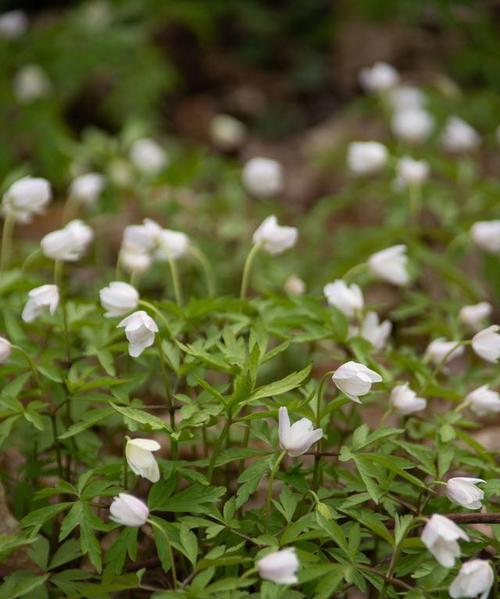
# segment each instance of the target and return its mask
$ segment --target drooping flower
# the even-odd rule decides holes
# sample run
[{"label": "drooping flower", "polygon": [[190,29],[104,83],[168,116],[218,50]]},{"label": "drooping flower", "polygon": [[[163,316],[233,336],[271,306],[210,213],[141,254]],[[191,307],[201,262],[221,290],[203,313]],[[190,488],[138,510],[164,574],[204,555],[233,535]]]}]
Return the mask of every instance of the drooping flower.
[{"label": "drooping flower", "polygon": [[272,159],[260,157],[256,157],[249,160],[243,167],[242,176],[243,183],[248,192],[258,198],[269,198],[277,195],[282,191],[284,183],[284,176],[283,169],[280,163]]},{"label": "drooping flower", "polygon": [[22,314],[22,318],[24,322],[31,322],[37,318],[42,313],[47,310],[50,314],[54,314],[59,304],[60,297],[57,285],[48,284],[30,290],[28,294],[28,300],[25,305]]},{"label": "drooping flower", "polygon": [[281,448],[286,450],[289,456],[295,457],[304,454],[315,443],[324,435],[322,429],[313,429],[313,424],[308,418],[303,418],[291,425],[286,407],[280,407],[279,412],[279,436]]},{"label": "drooping flower", "polygon": [[234,117],[226,114],[219,114],[214,116],[210,124],[210,133],[211,139],[216,147],[223,151],[230,151],[238,149],[243,143],[247,133],[245,125],[240,121]]},{"label": "drooping flower", "polygon": [[378,313],[371,311],[366,314],[360,328],[359,335],[371,343],[373,347],[380,350],[384,347],[390,335],[392,328],[392,324],[388,319],[380,323]]},{"label": "drooping flower", "polygon": [[159,467],[152,452],[158,451],[161,447],[159,443],[154,440],[148,439],[136,438],[134,439],[128,439],[125,451],[128,464],[134,473],[147,479],[153,483],[156,483],[160,477]]},{"label": "drooping flower", "polygon": [[441,565],[447,568],[451,568],[460,554],[458,539],[469,541],[468,535],[450,519],[438,514],[434,514],[427,522],[421,535],[421,540],[427,548]]},{"label": "drooping flower", "polygon": [[145,252],[132,249],[127,249],[126,247],[122,247],[119,254],[119,264],[126,272],[140,274],[146,272],[151,267],[152,261],[151,255]]},{"label": "drooping flower", "polygon": [[427,179],[429,175],[429,164],[423,160],[415,160],[410,157],[405,156],[400,159],[397,164],[397,174],[395,182],[396,188],[405,188],[422,185]]},{"label": "drooping flower", "polygon": [[381,143],[374,141],[366,142],[353,142],[349,145],[347,153],[347,160],[348,166],[351,172],[356,175],[364,175],[376,173],[382,169],[386,164],[388,160],[388,155],[387,148]]},{"label": "drooping flower", "polygon": [[117,326],[125,329],[125,334],[129,343],[129,355],[132,357],[138,357],[148,347],[153,345],[158,328],[155,322],[145,311],[139,310],[122,320]]},{"label": "drooping flower", "polygon": [[371,67],[362,68],[359,74],[360,83],[365,90],[369,92],[381,92],[395,87],[399,81],[399,75],[397,71],[393,66],[383,62],[377,62]]},{"label": "drooping flower", "polygon": [[434,120],[430,114],[425,110],[421,108],[407,108],[407,109],[395,111],[391,121],[391,127],[392,131],[396,137],[410,143],[421,143],[427,139],[432,132],[434,125]]},{"label": "drooping flower", "polygon": [[444,359],[446,364],[455,358],[463,354],[466,349],[455,341],[448,341],[443,338],[439,338],[432,341],[428,346],[425,353],[425,358],[436,365],[441,364]]},{"label": "drooping flower", "polygon": [[169,163],[168,157],[164,149],[154,140],[150,138],[142,138],[133,142],[130,148],[129,155],[130,160],[137,170],[147,175],[158,175]]},{"label": "drooping flower", "polygon": [[492,311],[492,305],[488,302],[479,302],[479,303],[462,307],[459,313],[459,320],[464,324],[475,330],[480,329],[483,322],[487,317],[489,317]]},{"label": "drooping flower", "polygon": [[368,393],[371,389],[372,383],[382,382],[382,378],[379,374],[360,363],[349,361],[340,366],[333,374],[332,379],[335,384],[338,388],[342,392],[353,401],[357,403],[361,403],[359,397]]},{"label": "drooping flower", "polygon": [[263,249],[270,254],[274,255],[279,254],[294,246],[298,238],[298,231],[296,227],[280,226],[276,216],[272,215],[265,219],[253,234],[253,244],[260,244]]},{"label": "drooping flower", "polygon": [[110,507],[110,519],[121,525],[129,527],[140,527],[145,524],[149,516],[149,510],[146,504],[142,501],[134,496],[127,493],[119,493],[119,496],[115,497]]},{"label": "drooping flower", "polygon": [[375,253],[368,259],[368,265],[371,273],[378,278],[385,280],[395,285],[404,286],[408,284],[409,280],[409,275],[407,269],[407,265],[408,259],[406,253],[406,245],[400,244],[388,248]]},{"label": "drooping flower", "polygon": [[471,237],[475,244],[484,251],[496,254],[500,252],[500,220],[493,220],[489,221],[480,221],[475,223],[471,228]]},{"label": "drooping flower", "polygon": [[10,342],[5,338],[4,337],[0,337],[0,364],[7,362],[10,357],[12,351],[12,347]]},{"label": "drooping flower", "polygon": [[165,229],[162,229],[159,235],[158,244],[158,248],[155,255],[157,259],[162,260],[172,259],[175,260],[185,255],[189,249],[190,241],[188,236],[183,232]]},{"label": "drooping flower", "polygon": [[12,184],[4,194],[2,200],[2,213],[5,215],[12,214],[19,223],[30,223],[34,215],[42,213],[52,198],[52,192],[50,184],[46,179],[33,177],[23,177]]},{"label": "drooping flower", "polygon": [[57,261],[76,261],[80,259],[86,251],[94,236],[92,229],[80,220],[73,220],[63,228],[49,233],[42,238],[41,243],[41,248],[45,256]]},{"label": "drooping flower", "polygon": [[287,548],[269,554],[257,561],[256,566],[261,577],[272,582],[280,584],[292,584],[297,583],[298,579],[296,574],[300,565],[294,548]]},{"label": "drooping flower", "polygon": [[100,290],[99,294],[102,307],[106,310],[105,317],[112,317],[123,316],[136,309],[139,301],[139,292],[131,285],[124,282],[114,281],[107,286]]},{"label": "drooping flower", "polygon": [[474,150],[480,143],[480,137],[476,130],[463,120],[454,116],[450,116],[446,122],[445,127],[441,135],[441,142],[444,148],[451,152],[460,152]]},{"label": "drooping flower", "polygon": [[70,185],[69,196],[76,201],[89,206],[95,204],[103,190],[105,185],[105,180],[104,176],[98,173],[86,173],[75,178]]},{"label": "drooping flower", "polygon": [[492,325],[475,334],[472,339],[472,347],[475,353],[480,357],[489,362],[494,363],[500,360],[500,325]]},{"label": "drooping flower", "polygon": [[486,415],[500,412],[500,394],[494,390],[490,389],[488,385],[484,385],[470,392],[466,397],[466,399],[469,404],[472,411],[479,416],[484,416]]},{"label": "drooping flower", "polygon": [[343,280],[335,280],[335,281],[326,285],[323,290],[326,298],[329,304],[333,305],[350,318],[361,312],[364,306],[364,301],[362,292],[359,286],[356,284],[347,285]]},{"label": "drooping flower", "polygon": [[426,399],[417,396],[416,392],[411,389],[408,383],[395,386],[391,393],[389,401],[400,414],[407,415],[426,409],[427,404]]},{"label": "drooping flower", "polygon": [[453,580],[449,588],[450,597],[454,599],[463,598],[475,598],[479,596],[479,599],[487,599],[494,582],[494,573],[489,561],[478,559],[474,559],[463,563],[456,578]]},{"label": "drooping flower", "polygon": [[453,477],[448,480],[446,486],[446,495],[451,501],[465,508],[474,510],[483,507],[481,502],[484,497],[484,492],[476,486],[479,483],[485,483],[484,479],[465,477]]}]

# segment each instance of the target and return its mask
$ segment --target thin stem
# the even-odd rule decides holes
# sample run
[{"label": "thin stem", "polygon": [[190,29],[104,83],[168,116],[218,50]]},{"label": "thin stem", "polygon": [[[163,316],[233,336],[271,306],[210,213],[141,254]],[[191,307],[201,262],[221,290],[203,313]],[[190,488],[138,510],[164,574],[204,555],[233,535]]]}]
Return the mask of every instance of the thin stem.
[{"label": "thin stem", "polygon": [[442,368],[448,361],[450,357],[459,347],[471,344],[471,340],[463,340],[457,342],[444,356],[438,363],[427,380],[422,388],[421,393],[425,393],[432,380],[434,380],[439,373]]},{"label": "thin stem", "polygon": [[182,294],[179,276],[175,260],[169,256],[167,258],[171,275],[174,291],[174,293],[177,305],[180,307],[182,306]]},{"label": "thin stem", "polygon": [[240,294],[240,299],[245,299],[247,294],[249,284],[249,280],[251,268],[255,257],[260,249],[260,244],[258,243],[253,246],[248,255],[245,262],[243,271],[241,287]]},{"label": "thin stem", "polygon": [[[164,383],[166,394],[171,428],[174,433],[176,429],[175,416],[175,408],[173,403],[170,382],[166,366],[166,358],[161,345],[161,338],[157,335],[157,343],[160,356],[160,370]],[[177,441],[171,436],[171,455],[172,459],[177,459],[178,448]]]},{"label": "thin stem", "polygon": [[409,184],[409,194],[410,222],[417,225],[421,207],[421,185],[417,183],[418,184]]},{"label": "thin stem", "polygon": [[174,585],[174,589],[176,589],[178,585],[177,575],[175,563],[173,550],[171,545],[170,540],[164,528],[152,519],[148,519],[147,522],[155,528],[160,531],[165,539],[170,560],[171,564],[172,572],[172,576]]},{"label": "thin stem", "polygon": [[191,244],[189,250],[192,255],[199,263],[203,271],[205,276],[208,294],[209,297],[213,297],[215,294],[215,279],[214,275],[213,270],[209,261],[203,252],[197,247]]},{"label": "thin stem", "polygon": [[286,454],[286,450],[283,450],[279,455],[279,456],[272,468],[269,478],[266,502],[265,519],[265,525],[267,530],[271,513],[272,498],[273,492],[273,482],[276,474],[279,468],[281,462]]},{"label": "thin stem", "polygon": [[[321,428],[321,403],[323,398],[325,386],[327,381],[333,373],[333,371],[328,371],[323,376],[318,387],[316,409],[316,428]],[[313,490],[317,490],[319,485],[320,473],[319,468],[321,453],[321,439],[316,446],[313,474]]]},{"label": "thin stem", "polygon": [[220,435],[217,439],[212,453],[208,467],[207,475],[207,479],[209,483],[211,482],[217,459],[218,455],[228,433],[230,427],[232,423],[232,416],[230,412]]},{"label": "thin stem", "polygon": [[388,584],[393,580],[393,574],[401,549],[401,545],[403,541],[415,522],[415,520],[409,523],[401,537],[399,541],[394,548],[386,575],[384,576],[384,580],[382,589],[381,589],[379,597],[382,598],[386,597],[386,593]]},{"label": "thin stem", "polygon": [[169,337],[172,338],[172,335],[169,324],[166,318],[160,310],[155,306],[151,303],[147,301],[141,299],[139,301],[139,305],[149,309],[156,315],[160,318],[166,329]]},{"label": "thin stem", "polygon": [[24,261],[21,268],[21,272],[25,272],[31,265],[42,253],[41,249],[37,249],[30,253]]},{"label": "thin stem", "polygon": [[68,365],[71,365],[71,357],[69,335],[66,300],[65,293],[63,287],[63,268],[64,264],[60,261],[56,261],[54,264],[54,284],[57,285],[59,291],[63,328],[63,334],[65,343],[66,359]]},{"label": "thin stem", "polygon": [[346,282],[347,282],[354,277],[359,274],[366,272],[367,268],[367,264],[366,263],[362,263],[356,265],[352,267],[343,275],[342,279]]},{"label": "thin stem", "polygon": [[29,365],[33,375],[33,377],[38,388],[41,392],[41,383],[37,369],[35,364],[33,360],[29,354],[21,347],[17,345],[12,344],[11,347],[16,350],[20,352],[24,357]]},{"label": "thin stem", "polygon": [[128,489],[128,464],[126,454],[126,448],[129,438],[127,435],[124,440],[123,457],[123,478],[124,490],[127,491]]},{"label": "thin stem", "polygon": [[0,271],[4,271],[8,267],[11,253],[13,233],[15,225],[16,219],[15,214],[11,212],[8,212],[5,217],[2,234],[2,240],[0,260]]},{"label": "thin stem", "polygon": [[54,445],[56,454],[56,458],[58,470],[59,479],[63,479],[63,467],[62,460],[61,449],[58,437],[57,424],[57,418],[55,414],[52,414],[50,418],[51,421],[54,440]]}]

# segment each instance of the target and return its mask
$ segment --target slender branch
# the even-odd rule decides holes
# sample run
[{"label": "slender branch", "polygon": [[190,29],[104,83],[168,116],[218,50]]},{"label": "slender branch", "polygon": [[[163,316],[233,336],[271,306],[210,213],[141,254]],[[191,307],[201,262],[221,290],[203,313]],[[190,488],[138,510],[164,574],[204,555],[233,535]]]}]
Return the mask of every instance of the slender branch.
[{"label": "slender branch", "polygon": [[[455,513],[449,514],[441,514],[445,517],[458,524],[500,524],[500,512],[498,513],[477,513],[459,514]],[[394,520],[390,520],[385,522],[386,528],[394,528],[395,524]],[[424,523],[419,524],[424,526]]]},{"label": "slender branch", "polygon": [[253,246],[248,255],[245,262],[243,271],[241,287],[240,296],[242,300],[246,298],[249,283],[249,279],[252,263],[260,248],[260,244],[258,243]]},{"label": "slender branch", "polygon": [[272,468],[269,478],[266,502],[265,521],[267,529],[271,513],[271,507],[273,491],[273,482],[276,474],[279,468],[281,462],[286,454],[286,449],[280,453],[280,454]]}]

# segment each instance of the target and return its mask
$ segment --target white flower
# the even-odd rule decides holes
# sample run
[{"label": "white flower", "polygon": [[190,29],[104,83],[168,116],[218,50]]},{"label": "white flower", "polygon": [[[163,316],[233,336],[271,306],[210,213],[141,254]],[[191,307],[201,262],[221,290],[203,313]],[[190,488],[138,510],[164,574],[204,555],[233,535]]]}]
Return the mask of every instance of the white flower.
[{"label": "white flower", "polygon": [[435,514],[430,518],[425,526],[421,536],[421,540],[427,548],[441,565],[447,568],[453,567],[455,560],[461,554],[457,540],[462,539],[469,541],[467,534],[463,531],[451,520],[441,515]]},{"label": "white flower", "polygon": [[500,394],[497,392],[490,389],[488,385],[483,385],[470,392],[466,397],[466,399],[470,404],[471,409],[476,415],[483,416],[492,413],[496,413],[500,412]]},{"label": "white flower", "polygon": [[265,579],[280,584],[295,584],[298,580],[296,573],[300,565],[294,548],[287,548],[272,553],[259,560],[256,565],[260,576]]},{"label": "white flower", "polygon": [[130,148],[129,155],[130,160],[135,167],[141,172],[148,175],[155,175],[162,171],[168,164],[168,156],[164,150],[155,140],[148,138],[143,138],[135,141]]},{"label": "white flower", "polygon": [[60,297],[57,285],[52,285],[48,284],[33,289],[29,291],[28,296],[29,298],[22,312],[22,319],[26,322],[31,322],[37,318],[43,311],[47,310],[53,315],[58,306]]},{"label": "white flower", "polygon": [[356,175],[363,175],[375,173],[379,171],[386,165],[388,158],[387,148],[381,143],[373,141],[367,142],[353,142],[349,144],[347,155],[347,160],[348,166],[352,173]]},{"label": "white flower", "polygon": [[427,139],[432,132],[434,125],[434,120],[430,114],[425,110],[421,108],[410,108],[402,110],[396,111],[393,116],[391,122],[391,127],[392,131],[396,137],[410,143],[420,143]]},{"label": "white flower", "polygon": [[377,62],[371,68],[367,67],[360,70],[359,77],[360,83],[365,90],[369,92],[378,92],[387,90],[396,86],[399,81],[399,75],[396,69],[390,65],[384,62]]},{"label": "white flower", "polygon": [[272,215],[265,219],[253,234],[253,244],[260,244],[265,251],[272,255],[279,254],[294,246],[298,237],[298,231],[296,227],[282,226],[279,225],[276,216]]},{"label": "white flower", "polygon": [[153,440],[147,439],[138,438],[127,440],[125,452],[128,464],[134,473],[147,479],[153,483],[156,483],[160,477],[159,467],[154,457],[153,452],[158,451],[161,447],[159,443]]},{"label": "white flower", "polygon": [[313,424],[308,418],[303,418],[291,425],[286,407],[280,407],[279,412],[279,438],[281,448],[286,450],[289,456],[295,457],[304,454],[315,443],[323,437],[323,431],[319,428],[313,430]]},{"label": "white flower", "polygon": [[450,597],[454,599],[461,598],[474,598],[480,595],[479,599],[487,599],[494,582],[494,573],[489,561],[478,559],[474,559],[463,563],[456,578],[453,580],[449,588]]},{"label": "white flower", "polygon": [[471,229],[471,235],[472,239],[477,246],[487,252],[496,253],[500,253],[500,220],[493,220],[491,221],[481,221],[474,224]]},{"label": "white flower", "polygon": [[0,39],[14,39],[24,34],[28,27],[28,19],[25,12],[21,10],[11,10],[0,15]]},{"label": "white flower", "polygon": [[403,188],[421,185],[426,181],[429,175],[429,164],[423,160],[415,160],[409,157],[402,157],[397,164],[397,174],[395,184],[397,188]]},{"label": "white flower", "polygon": [[448,118],[441,136],[441,142],[444,148],[451,152],[458,152],[472,150],[476,148],[480,143],[480,137],[476,130],[460,118],[452,116]]},{"label": "white flower", "polygon": [[243,167],[242,176],[243,183],[249,193],[259,198],[265,198],[275,196],[282,191],[284,183],[284,177],[282,165],[274,160],[260,157],[256,157],[249,160]]},{"label": "white flower", "polygon": [[472,348],[477,355],[487,361],[495,364],[500,358],[500,335],[498,331],[500,331],[500,325],[492,325],[475,334],[472,340]]},{"label": "white flower", "polygon": [[364,301],[362,292],[360,288],[357,284],[352,284],[349,286],[342,280],[335,280],[335,281],[326,285],[323,290],[325,296],[329,304],[336,307],[349,318],[354,316],[362,311],[364,306]]},{"label": "white flower", "polygon": [[52,87],[50,80],[44,70],[39,65],[33,64],[22,67],[16,74],[13,81],[13,87],[14,93],[19,102],[27,104],[46,97],[51,93]]},{"label": "white flower", "polygon": [[481,302],[477,304],[465,306],[462,307],[459,313],[459,319],[463,324],[467,325],[473,329],[479,329],[484,320],[491,314],[492,310],[491,304],[487,302]]},{"label": "white flower", "polygon": [[143,224],[139,225],[130,225],[126,227],[123,234],[122,247],[129,251],[144,252],[154,252],[158,247],[162,230],[161,226],[151,219],[144,219]]},{"label": "white flower", "polygon": [[410,109],[423,108],[426,100],[424,92],[418,88],[413,86],[406,85],[404,86],[398,86],[390,91],[388,97],[390,103],[393,110],[398,111]]},{"label": "white flower", "polygon": [[400,244],[388,248],[375,253],[368,259],[368,265],[371,273],[378,278],[382,279],[399,286],[404,286],[408,284],[409,280],[409,275],[407,269],[407,263],[408,259],[406,253],[406,245]]},{"label": "white flower", "polygon": [[284,284],[284,288],[287,294],[299,296],[304,295],[306,288],[305,282],[299,277],[295,275],[290,275]]},{"label": "white flower", "polygon": [[12,347],[9,341],[3,337],[0,336],[0,364],[4,363],[8,360],[10,356],[12,351]]},{"label": "white flower", "polygon": [[146,272],[150,267],[152,263],[152,257],[148,253],[141,251],[137,251],[133,249],[127,249],[126,247],[122,247],[119,254],[119,263],[127,272],[140,274]]},{"label": "white flower", "polygon": [[392,324],[388,319],[380,323],[378,314],[375,312],[368,312],[365,316],[362,323],[359,335],[368,341],[377,349],[382,349],[386,343],[392,329]]},{"label": "white flower", "polygon": [[436,365],[441,364],[446,357],[446,363],[463,354],[466,349],[462,346],[458,345],[458,341],[448,341],[443,338],[439,338],[432,341],[428,346],[425,353],[425,358]]},{"label": "white flower", "polygon": [[155,255],[158,260],[168,260],[169,258],[175,260],[185,255],[189,249],[190,241],[188,236],[183,232],[165,229],[162,229],[159,235],[158,248]]},{"label": "white flower", "polygon": [[369,392],[373,383],[382,382],[382,378],[379,374],[360,363],[349,361],[340,366],[333,374],[332,379],[336,386],[353,401],[360,404],[359,396],[363,396]]},{"label": "white flower", "polygon": [[47,205],[52,200],[52,193],[50,184],[45,178],[23,177],[13,183],[3,195],[2,204],[2,211],[4,215],[13,214],[18,222],[25,223],[31,222],[33,215],[42,213]]},{"label": "white flower", "polygon": [[56,230],[44,236],[41,241],[41,247],[44,254],[48,257],[57,261],[76,261],[80,259],[86,251],[94,236],[92,229],[80,220],[73,220],[62,229]]},{"label": "white flower", "polygon": [[129,342],[129,355],[132,357],[138,357],[148,347],[153,345],[158,328],[154,320],[144,311],[140,310],[135,312],[121,321],[116,327],[124,327],[126,336]]},{"label": "white flower", "polygon": [[406,415],[420,411],[425,409],[427,405],[426,399],[417,396],[417,394],[410,388],[408,383],[395,386],[390,394],[390,402],[400,414]]},{"label": "white flower", "polygon": [[219,114],[214,117],[210,124],[210,136],[215,146],[224,151],[229,151],[234,150],[240,147],[244,141],[246,136],[246,127],[241,121],[229,115],[223,114]]},{"label": "white flower", "polygon": [[484,492],[476,487],[475,485],[479,483],[485,483],[484,479],[464,477],[456,477],[448,479],[446,486],[446,495],[451,501],[465,508],[474,510],[482,507],[481,501],[484,497]]},{"label": "white flower", "polygon": [[122,316],[136,309],[139,301],[139,293],[133,286],[124,282],[115,281],[110,283],[108,286],[100,290],[99,294],[102,307],[106,310],[105,317],[113,317]]},{"label": "white flower", "polygon": [[121,493],[116,497],[115,497],[110,507],[111,519],[119,524],[130,527],[140,527],[145,524],[149,516],[149,509],[145,503],[132,495],[125,493]]},{"label": "white flower", "polygon": [[104,188],[105,183],[105,179],[103,175],[96,173],[86,173],[75,178],[71,184],[69,191],[70,198],[87,205],[92,205],[97,201]]}]

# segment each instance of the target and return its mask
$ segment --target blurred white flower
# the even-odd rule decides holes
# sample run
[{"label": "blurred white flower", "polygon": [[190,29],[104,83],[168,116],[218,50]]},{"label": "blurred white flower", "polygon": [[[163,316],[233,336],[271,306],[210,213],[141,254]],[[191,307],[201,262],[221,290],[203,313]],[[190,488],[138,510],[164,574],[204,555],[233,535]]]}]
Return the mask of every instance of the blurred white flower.
[{"label": "blurred white flower", "polygon": [[280,407],[279,412],[279,438],[281,448],[286,450],[288,454],[293,457],[299,456],[308,451],[311,446],[323,437],[323,432],[321,428],[313,429],[313,424],[308,418],[303,418],[291,425],[286,407]]},{"label": "blurred white flower", "polygon": [[396,86],[399,81],[399,75],[396,69],[392,66],[384,62],[377,62],[371,67],[362,68],[359,74],[359,79],[360,83],[365,90],[369,92],[378,92],[387,90]]},{"label": "blurred white flower", "polygon": [[382,382],[382,378],[379,374],[360,363],[349,361],[340,366],[333,374],[332,379],[337,388],[350,398],[353,402],[360,403],[359,396],[363,396],[369,392],[373,383]]},{"label": "blurred white flower", "polygon": [[469,404],[472,411],[479,416],[483,416],[494,413],[500,412],[500,394],[494,390],[490,389],[488,385],[484,385],[477,388],[470,392],[466,397],[466,399]]},{"label": "blurred white flower", "polygon": [[286,292],[290,295],[294,295],[299,296],[304,295],[306,288],[305,282],[301,278],[296,275],[290,275],[284,284],[284,288]]},{"label": "blurred white flower", "polygon": [[396,188],[406,188],[421,185],[428,179],[429,173],[429,164],[424,160],[415,160],[410,157],[404,156],[397,162],[395,184]]},{"label": "blurred white flower", "polygon": [[495,253],[500,253],[500,220],[493,220],[491,221],[481,221],[474,224],[471,229],[471,236],[474,243],[480,248],[487,252]]},{"label": "blurred white flower", "polygon": [[41,214],[52,199],[52,192],[50,184],[46,179],[33,177],[23,177],[12,184],[3,195],[2,202],[2,212],[4,215],[13,214],[17,222],[26,223],[31,223],[34,214]]},{"label": "blurred white flower", "polygon": [[41,241],[41,249],[45,256],[57,261],[76,261],[80,259],[86,251],[94,236],[92,229],[80,220],[73,220],[63,228],[52,232],[44,236]]},{"label": "blurred white flower", "polygon": [[240,121],[232,116],[224,114],[215,115],[210,124],[210,133],[211,139],[216,147],[223,151],[229,151],[238,149],[243,143],[247,133],[245,125]]},{"label": "blurred white flower", "polygon": [[465,508],[474,510],[482,508],[482,501],[484,497],[484,492],[475,486],[479,483],[485,483],[484,479],[464,477],[455,477],[448,480],[446,486],[446,495],[451,501]]},{"label": "blurred white flower", "polygon": [[323,291],[328,303],[334,306],[342,312],[349,318],[354,316],[362,311],[364,306],[364,301],[362,292],[359,286],[356,284],[347,285],[344,281],[339,279],[325,285]]},{"label": "blurred white flower", "polygon": [[280,163],[272,159],[257,157],[249,160],[243,167],[242,176],[243,183],[248,192],[259,198],[267,198],[275,196],[282,192],[284,184],[284,176],[283,169]]},{"label": "blurred white flower", "polygon": [[276,216],[272,215],[265,219],[253,234],[253,243],[261,245],[264,250],[270,254],[274,255],[282,253],[295,245],[298,238],[298,231],[296,227],[282,226],[279,225]]},{"label": "blurred white flower", "polygon": [[423,108],[426,101],[425,93],[420,89],[416,87],[408,85],[398,86],[390,91],[388,97],[391,107],[396,111],[411,109]]},{"label": "blurred white flower", "polygon": [[28,294],[28,300],[25,305],[22,314],[22,320],[25,322],[31,322],[37,318],[40,314],[46,310],[48,310],[50,314],[54,314],[59,304],[60,297],[57,285],[48,284],[30,290]]},{"label": "blurred white flower", "polygon": [[150,138],[142,138],[133,142],[130,148],[129,155],[129,159],[136,169],[145,174],[150,175],[158,175],[169,163],[168,157],[164,149],[154,140]]},{"label": "blurred white flower", "polygon": [[104,317],[112,317],[123,316],[137,308],[139,300],[139,294],[135,287],[125,282],[116,281],[111,283],[107,286],[100,290],[99,294],[102,307],[106,310]]},{"label": "blurred white flower", "polygon": [[117,326],[125,329],[125,334],[129,343],[129,355],[132,357],[139,357],[145,349],[153,345],[158,328],[154,320],[144,311],[140,310],[135,312],[121,321]]},{"label": "blurred white flower", "polygon": [[14,39],[21,36],[27,31],[29,23],[26,13],[22,10],[11,10],[0,15],[0,39]]},{"label": "blurred white flower", "polygon": [[495,364],[500,358],[500,325],[493,325],[476,333],[472,339],[472,348],[477,355],[487,361]]},{"label": "blurred white flower", "polygon": [[463,120],[454,116],[450,116],[446,122],[445,127],[441,135],[441,144],[447,151],[454,152],[461,152],[473,150],[479,146],[481,140],[479,135],[476,130]]},{"label": "blurred white flower", "polygon": [[5,338],[0,336],[0,364],[4,363],[8,360],[10,356],[12,351],[12,347],[10,342]]},{"label": "blurred white flower", "polygon": [[23,67],[15,74],[13,82],[13,90],[15,95],[19,102],[27,104],[46,97],[50,95],[52,91],[52,85],[45,71],[39,65],[31,64]]},{"label": "blurred white flower", "polygon": [[103,175],[96,173],[86,173],[75,178],[70,185],[69,196],[73,199],[87,205],[92,205],[97,201],[105,186],[105,179]]},{"label": "blurred white flower", "polygon": [[474,559],[463,563],[458,574],[449,587],[449,594],[452,599],[465,598],[475,598],[479,596],[479,599],[487,599],[493,586],[495,576],[489,561],[478,559]]},{"label": "blurred white flower", "polygon": [[459,313],[459,320],[464,324],[476,330],[480,328],[485,319],[492,313],[492,307],[490,303],[486,302],[481,302],[477,304],[465,306],[462,307]]},{"label": "blurred white flower", "polygon": [[443,338],[439,338],[432,341],[428,346],[425,353],[425,358],[436,365],[441,364],[446,357],[446,363],[463,354],[465,350],[464,346],[458,345],[458,341],[448,341]]},{"label": "blurred white flower", "polygon": [[421,540],[427,548],[441,565],[447,568],[451,568],[460,554],[460,550],[457,540],[462,539],[469,541],[468,535],[463,531],[451,520],[439,514],[435,514],[427,522],[421,535]]},{"label": "blurred white flower", "polygon": [[407,415],[426,409],[427,404],[426,399],[417,396],[416,392],[411,389],[408,383],[395,386],[391,393],[389,401],[400,414]]},{"label": "blurred white flower", "polygon": [[115,497],[110,507],[110,518],[118,524],[130,527],[140,527],[145,524],[149,516],[149,509],[145,503],[132,495],[125,493],[121,493],[116,497]]},{"label": "blurred white flower", "polygon": [[145,478],[154,483],[158,481],[160,477],[159,467],[152,452],[158,451],[161,447],[157,441],[149,439],[136,438],[127,440],[125,451],[127,462],[131,469],[135,474]]},{"label": "blurred white flower", "polygon": [[408,259],[406,253],[406,245],[400,244],[388,248],[375,253],[368,259],[368,265],[371,273],[378,278],[382,279],[399,286],[404,286],[408,284],[409,280],[409,275],[407,269],[407,263]]},{"label": "blurred white flower", "polygon": [[151,255],[141,250],[130,249],[126,247],[122,247],[119,254],[119,265],[127,272],[141,274],[147,271],[151,267],[152,261]]},{"label": "blurred white flower", "polygon": [[371,311],[366,314],[361,325],[359,333],[360,336],[371,343],[373,347],[380,350],[384,347],[390,335],[392,328],[392,324],[388,319],[380,323],[378,313]]},{"label": "blurred white flower", "polygon": [[130,251],[143,252],[151,253],[157,250],[159,245],[162,229],[160,225],[151,219],[146,218],[141,225],[128,225],[124,230],[122,242],[122,247]]},{"label": "blurred white flower", "polygon": [[175,260],[185,255],[189,249],[190,241],[188,236],[183,232],[165,229],[162,229],[159,235],[158,244],[158,248],[155,255],[158,260],[168,260],[169,258]]},{"label": "blurred white flower", "polygon": [[348,166],[352,173],[356,175],[361,175],[372,174],[378,172],[387,164],[388,158],[387,148],[381,143],[373,141],[367,142],[353,142],[349,144],[347,155],[347,160]]},{"label": "blurred white flower", "polygon": [[300,565],[294,548],[287,548],[272,553],[257,561],[256,566],[259,573],[262,578],[280,584],[295,584],[298,580],[296,573]]},{"label": "blurred white flower", "polygon": [[392,131],[396,137],[410,143],[420,143],[427,139],[432,132],[434,125],[434,119],[427,111],[421,108],[409,108],[402,110],[396,111],[393,116],[391,122],[391,127]]}]

